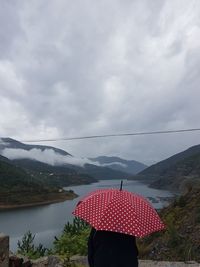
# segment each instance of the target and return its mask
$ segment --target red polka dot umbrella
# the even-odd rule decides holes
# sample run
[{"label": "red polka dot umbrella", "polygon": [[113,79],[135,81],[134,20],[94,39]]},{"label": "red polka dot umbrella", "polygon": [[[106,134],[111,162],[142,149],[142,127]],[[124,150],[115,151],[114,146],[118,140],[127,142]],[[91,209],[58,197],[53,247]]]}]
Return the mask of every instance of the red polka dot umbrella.
[{"label": "red polka dot umbrella", "polygon": [[73,212],[74,215],[84,220],[97,230],[103,230],[117,232],[132,235],[138,237],[143,237],[157,231],[163,230],[165,226],[159,217],[157,213],[148,200],[141,196],[137,194],[129,192],[125,190],[109,189],[103,189],[92,192],[81,200]]}]

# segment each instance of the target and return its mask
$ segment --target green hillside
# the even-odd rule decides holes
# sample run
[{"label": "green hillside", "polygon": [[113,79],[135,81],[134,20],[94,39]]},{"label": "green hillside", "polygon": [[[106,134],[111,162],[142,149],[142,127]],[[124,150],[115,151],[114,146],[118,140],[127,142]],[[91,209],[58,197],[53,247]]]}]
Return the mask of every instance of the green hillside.
[{"label": "green hillside", "polygon": [[32,174],[27,173],[25,170],[10,163],[10,161],[4,157],[0,156],[0,209],[3,208],[20,205],[39,203],[59,201],[69,198],[75,197],[75,194],[72,192],[67,192],[65,191],[59,192],[59,187],[55,185],[55,186],[48,183],[43,182],[36,176]]},{"label": "green hillside", "polygon": [[84,168],[78,168],[76,169],[80,172],[91,175],[93,177],[98,180],[104,180],[117,179],[121,179],[119,180],[126,178],[130,176],[125,172],[119,171],[121,170],[116,170],[106,167],[102,167],[90,164],[86,164],[85,163]]},{"label": "green hillside", "polygon": [[33,177],[32,177],[25,172],[22,168],[14,166],[14,165],[9,162],[9,160],[4,157],[0,156],[0,183],[1,187],[0,190],[11,190],[12,192],[20,190],[23,191],[25,187],[27,191],[28,189],[29,188],[39,190],[45,188]]},{"label": "green hillside", "polygon": [[174,189],[178,188],[180,190],[184,190],[184,189],[187,185],[188,184],[193,184],[199,181],[200,181],[200,153],[194,155],[184,159],[179,162],[175,164],[169,169],[157,180],[151,183],[151,186],[157,188],[166,189],[166,188],[170,189]]},{"label": "green hillside", "polygon": [[138,244],[139,245],[140,257],[144,259],[162,260],[177,261],[186,261],[195,260],[200,262],[200,194],[200,183],[197,185],[188,187],[188,192],[181,196],[167,207],[162,210],[160,214],[161,217],[167,226],[165,231],[160,233],[156,233],[139,241]]},{"label": "green hillside", "polygon": [[197,145],[188,149],[169,158],[151,166],[146,169],[130,179],[137,179],[148,183],[152,187],[162,189],[174,190],[179,191],[184,190],[187,184],[197,183],[200,179],[200,145]]},{"label": "green hillside", "polygon": [[19,166],[25,170],[30,174],[35,176],[43,183],[55,186],[63,187],[71,185],[87,184],[92,183],[97,181],[96,179],[89,175],[84,173],[79,172],[73,169],[68,167],[68,165],[54,166],[41,162],[35,160],[27,159],[19,159],[17,160],[12,160],[12,164],[13,163],[17,166]]}]

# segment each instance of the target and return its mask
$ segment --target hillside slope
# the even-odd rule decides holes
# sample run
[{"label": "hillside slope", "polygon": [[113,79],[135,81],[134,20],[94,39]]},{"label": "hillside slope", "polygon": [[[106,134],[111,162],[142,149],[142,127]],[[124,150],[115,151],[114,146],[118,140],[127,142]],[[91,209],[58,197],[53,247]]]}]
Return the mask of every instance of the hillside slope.
[{"label": "hillside slope", "polygon": [[125,179],[129,177],[131,175],[124,172],[123,172],[119,170],[115,170],[108,167],[104,167],[98,166],[91,164],[85,164],[83,168],[77,166],[73,167],[76,170],[81,173],[87,174],[95,178],[95,179],[102,180],[119,179]]},{"label": "hillside slope", "polygon": [[22,191],[24,187],[30,188],[31,187],[35,189],[40,187],[43,188],[43,186],[33,177],[32,177],[25,171],[21,168],[14,165],[7,159],[4,157],[0,156],[0,181],[1,189],[6,188],[13,191],[16,190],[21,189]]},{"label": "hillside slope", "polygon": [[147,182],[151,187],[162,189],[177,190],[179,191],[183,189],[187,183],[194,183],[200,179],[200,145],[197,145],[190,148],[169,158],[151,166],[147,168],[143,171],[132,177],[131,179],[138,179],[142,181]]},{"label": "hillside slope", "polygon": [[72,185],[87,184],[92,183],[97,181],[98,180],[89,175],[84,173],[80,173],[73,169],[74,168],[69,168],[68,165],[57,166],[53,166],[45,163],[29,159],[19,159],[17,160],[12,160],[13,163],[17,166],[19,166],[26,170],[26,171],[32,175],[37,176],[40,181],[44,183],[56,186],[63,187],[69,186]]},{"label": "hillside slope", "polygon": [[147,259],[161,260],[178,261],[186,261],[195,260],[200,262],[200,182],[198,185],[189,187],[187,193],[181,196],[168,206],[161,211],[160,215],[162,219],[166,225],[166,230],[160,233],[156,233],[139,241],[138,243],[140,252],[140,258]]},{"label": "hillside slope", "polygon": [[63,191],[59,193],[59,187],[56,185],[52,185],[49,183],[45,183],[39,179],[33,174],[28,173],[23,169],[14,165],[6,158],[1,156],[0,159],[0,208],[12,207],[17,205],[21,205],[37,203],[42,203],[50,201],[51,202],[64,200],[68,198],[72,198],[76,195],[72,192],[67,192]]}]

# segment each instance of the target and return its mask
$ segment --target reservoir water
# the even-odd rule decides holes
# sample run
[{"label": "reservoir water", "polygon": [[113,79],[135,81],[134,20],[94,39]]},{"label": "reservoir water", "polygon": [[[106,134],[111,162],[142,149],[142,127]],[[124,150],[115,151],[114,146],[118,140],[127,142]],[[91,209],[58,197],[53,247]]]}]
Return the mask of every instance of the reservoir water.
[{"label": "reservoir water", "polygon": [[[80,198],[89,192],[97,189],[108,188],[120,188],[120,180],[102,180],[97,183],[95,183],[88,185],[84,185],[67,187],[66,189],[71,189],[80,196],[73,200],[69,200],[64,202],[42,206],[27,208],[4,211],[0,211],[0,232],[10,235],[10,250],[15,252],[17,248],[17,241],[21,239],[24,234],[29,230],[35,235],[35,243],[37,244],[41,243],[46,247],[51,247],[55,236],[59,236],[61,233],[66,222],[73,220],[72,211]],[[167,191],[150,188],[145,184],[141,183],[137,181],[128,181],[124,180],[123,189],[133,192],[137,193],[146,197],[151,201],[153,201],[152,205],[157,209],[161,208],[167,204],[167,201],[163,198],[173,197],[173,194]]]}]

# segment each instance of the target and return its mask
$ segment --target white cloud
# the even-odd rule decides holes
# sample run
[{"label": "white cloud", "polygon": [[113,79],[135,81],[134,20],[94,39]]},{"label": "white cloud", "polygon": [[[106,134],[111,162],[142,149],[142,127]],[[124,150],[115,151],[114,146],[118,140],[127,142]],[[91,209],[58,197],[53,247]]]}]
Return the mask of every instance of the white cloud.
[{"label": "white cloud", "polygon": [[0,139],[0,145],[7,146],[5,145],[9,145],[9,142],[5,142],[1,137]]},{"label": "white cloud", "polygon": [[126,164],[119,162],[114,162],[110,163],[104,163],[100,165],[103,166],[107,167],[115,165],[119,165],[124,168],[128,167],[127,166]]},{"label": "white cloud", "polygon": [[59,165],[70,164],[74,165],[81,166],[83,167],[86,163],[90,163],[92,162],[88,159],[84,158],[78,158],[70,156],[64,156],[57,153],[52,149],[47,149],[43,150],[35,148],[31,149],[32,150],[16,149],[10,148],[6,148],[2,151],[2,155],[10,159],[10,160],[19,159],[29,159],[38,161],[49,164],[54,166]]}]

